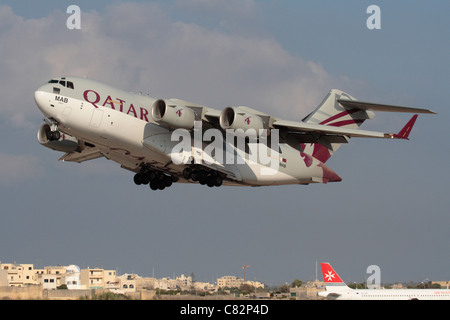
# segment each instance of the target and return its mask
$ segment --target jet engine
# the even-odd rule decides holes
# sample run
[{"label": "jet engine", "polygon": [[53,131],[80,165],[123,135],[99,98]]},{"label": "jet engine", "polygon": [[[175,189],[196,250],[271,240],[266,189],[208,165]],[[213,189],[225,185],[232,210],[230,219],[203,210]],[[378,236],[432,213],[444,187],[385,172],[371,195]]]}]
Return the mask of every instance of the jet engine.
[{"label": "jet engine", "polygon": [[42,145],[48,148],[58,151],[66,152],[68,153],[78,151],[80,150],[80,145],[78,139],[69,135],[65,134],[61,135],[58,140],[49,139],[52,132],[48,124],[43,124],[39,129],[37,135],[38,142]]},{"label": "jet engine", "polygon": [[174,129],[182,128],[190,130],[194,127],[195,118],[195,114],[193,110],[187,106],[179,105],[174,103],[169,100],[165,100],[159,99],[154,102],[151,108],[151,115],[154,121],[168,126]]},{"label": "jet engine", "polygon": [[266,129],[263,120],[260,116],[246,112],[241,110],[237,107],[227,107],[222,111],[219,119],[220,125],[223,130],[230,129],[241,129],[245,131],[249,129],[254,129],[257,133],[261,129]]}]

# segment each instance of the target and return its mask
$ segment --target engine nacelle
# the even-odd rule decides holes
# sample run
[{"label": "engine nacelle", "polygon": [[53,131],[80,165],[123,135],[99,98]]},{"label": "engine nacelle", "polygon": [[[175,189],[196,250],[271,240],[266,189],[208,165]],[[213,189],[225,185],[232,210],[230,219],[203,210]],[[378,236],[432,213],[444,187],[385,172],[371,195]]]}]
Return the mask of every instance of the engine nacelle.
[{"label": "engine nacelle", "polygon": [[38,142],[42,145],[48,148],[58,151],[66,152],[68,153],[78,151],[80,150],[80,146],[79,142],[76,138],[66,134],[62,134],[59,140],[54,140],[52,141],[48,139],[48,134],[51,130],[49,124],[43,124],[39,129],[37,135]]},{"label": "engine nacelle", "polygon": [[151,115],[154,121],[168,126],[174,129],[182,128],[190,130],[194,127],[195,118],[195,114],[193,110],[187,106],[181,105],[174,103],[169,100],[165,100],[159,99],[152,104],[151,111]]},{"label": "engine nacelle", "polygon": [[254,129],[258,133],[260,129],[267,129],[264,124],[263,120],[260,116],[246,112],[241,110],[237,107],[227,107],[222,111],[219,119],[220,125],[223,130],[230,129],[241,129],[245,131],[249,129]]}]

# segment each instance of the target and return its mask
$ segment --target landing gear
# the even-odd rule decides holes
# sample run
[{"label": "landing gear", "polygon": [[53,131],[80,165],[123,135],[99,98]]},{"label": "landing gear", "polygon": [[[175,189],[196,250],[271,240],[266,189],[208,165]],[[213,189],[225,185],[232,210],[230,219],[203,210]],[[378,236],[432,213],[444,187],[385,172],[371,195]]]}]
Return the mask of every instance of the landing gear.
[{"label": "landing gear", "polygon": [[54,120],[49,120],[45,121],[49,124],[49,127],[46,128],[46,133],[45,131],[46,137],[49,141],[56,141],[60,139],[61,135],[61,134],[58,128],[58,123]]},{"label": "landing gear", "polygon": [[210,187],[217,187],[221,186],[223,182],[223,178],[218,172],[211,170],[206,169],[202,167],[192,166],[184,169],[182,174],[185,179],[188,180],[190,179],[195,182],[199,181],[198,182],[203,185],[207,185]]},{"label": "landing gear", "polygon": [[173,180],[172,176],[166,174],[155,170],[152,170],[146,167],[142,167],[140,172],[135,174],[133,179],[136,185],[149,185],[150,189],[155,190],[162,190],[169,187],[173,184]]},{"label": "landing gear", "polygon": [[46,134],[47,139],[50,141],[56,141],[60,139],[61,135],[59,131],[47,131]]},{"label": "landing gear", "polygon": [[[134,175],[133,180],[136,185],[149,185],[151,190],[163,190],[171,186],[175,182],[177,181],[178,177],[174,177],[166,173],[155,170],[146,164],[144,164],[139,172]],[[197,165],[192,165],[192,166],[185,168],[182,173],[184,179],[193,181],[209,187],[217,187],[221,186],[223,182],[223,178],[219,172]]]}]

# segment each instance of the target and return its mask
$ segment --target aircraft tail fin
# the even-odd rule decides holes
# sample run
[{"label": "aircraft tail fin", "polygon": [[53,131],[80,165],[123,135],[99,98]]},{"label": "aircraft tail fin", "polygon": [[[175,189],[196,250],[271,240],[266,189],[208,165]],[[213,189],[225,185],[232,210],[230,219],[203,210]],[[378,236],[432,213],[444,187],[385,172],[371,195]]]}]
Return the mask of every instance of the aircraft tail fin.
[{"label": "aircraft tail fin", "polygon": [[342,91],[337,89],[332,89],[315,110],[302,120],[309,123],[356,129],[366,120],[372,118],[374,114],[369,111],[355,107],[346,107],[340,103],[341,100],[350,101],[357,101],[357,99]]},{"label": "aircraft tail fin", "polygon": [[344,290],[348,290],[350,289],[339,276],[332,267],[329,263],[321,263],[321,266],[323,277],[327,290],[338,291],[341,289]]},{"label": "aircraft tail fin", "polygon": [[[374,113],[373,112],[355,108],[349,108],[345,107],[339,103],[339,100],[344,99],[350,101],[357,101],[354,97],[338,89],[332,89],[313,112],[303,119],[303,122],[309,123],[354,129],[358,129],[364,121],[373,117]],[[335,142],[327,137],[322,137],[318,143],[306,144],[302,147],[307,148],[313,148],[312,155],[324,163],[331,157],[344,142]]]},{"label": "aircraft tail fin", "polygon": [[[322,125],[353,129],[358,129],[364,121],[374,117],[374,111],[434,114],[435,112],[425,109],[406,107],[387,105],[360,101],[340,90],[332,89],[315,110],[302,120],[303,122]],[[335,136],[327,137],[323,136],[318,138],[316,143],[304,144],[304,148],[313,148],[313,156],[325,163],[344,142],[340,141],[338,143]],[[398,134],[389,134],[386,138],[407,139],[417,118],[416,114]]]}]

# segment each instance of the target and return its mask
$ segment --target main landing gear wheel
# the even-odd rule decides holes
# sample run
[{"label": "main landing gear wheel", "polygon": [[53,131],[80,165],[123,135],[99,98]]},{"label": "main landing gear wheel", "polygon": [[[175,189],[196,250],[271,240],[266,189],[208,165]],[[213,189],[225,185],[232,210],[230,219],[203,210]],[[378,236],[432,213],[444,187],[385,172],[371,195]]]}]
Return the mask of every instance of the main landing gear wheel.
[{"label": "main landing gear wheel", "polygon": [[188,167],[183,170],[182,174],[184,179],[189,180],[189,179],[195,182],[199,181],[198,182],[203,185],[207,185],[210,187],[218,187],[222,185],[223,179],[221,175],[217,172],[212,170],[208,170],[201,168],[192,167]]},{"label": "main landing gear wheel", "polygon": [[172,176],[154,170],[142,169],[140,172],[135,174],[133,178],[135,185],[149,185],[150,189],[155,190],[162,190],[172,185],[174,180],[173,180]]}]

